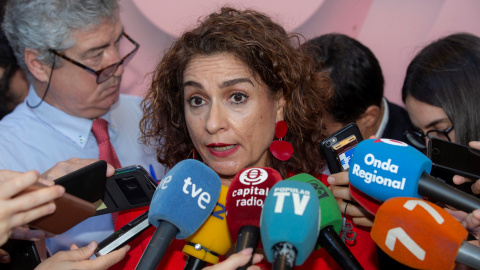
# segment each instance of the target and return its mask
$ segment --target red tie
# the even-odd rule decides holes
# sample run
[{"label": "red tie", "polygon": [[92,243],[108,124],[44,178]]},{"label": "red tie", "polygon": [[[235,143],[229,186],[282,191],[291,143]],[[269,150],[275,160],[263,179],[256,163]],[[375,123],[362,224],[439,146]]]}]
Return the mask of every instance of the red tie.
[{"label": "red tie", "polygon": [[[93,121],[92,130],[97,142],[99,149],[99,158],[114,166],[116,169],[121,167],[120,163],[113,147],[110,141],[108,131],[108,123],[104,119],[98,118]],[[142,235],[132,240],[129,244],[131,248],[126,257],[120,262],[110,268],[114,270],[121,269],[134,269],[149,242],[150,238],[154,231],[155,227],[153,227],[142,233]],[[117,213],[112,213],[112,220],[116,230],[122,227],[141,214],[146,211],[149,207],[143,207],[141,208],[128,210]]]},{"label": "red tie", "polygon": [[99,159],[104,160],[108,163],[112,165],[116,169],[121,168],[121,165],[116,154],[112,144],[111,144],[108,132],[108,122],[102,118],[98,118],[93,121],[92,130],[97,142],[99,149]]},{"label": "red tie", "polygon": [[[116,154],[112,144],[111,144],[108,132],[108,123],[105,119],[98,118],[93,121],[92,130],[93,134],[96,139],[99,149],[99,159],[104,160],[108,163],[112,165],[116,169],[121,168],[121,165]],[[112,213],[112,219],[114,226],[117,221],[118,213]]]}]

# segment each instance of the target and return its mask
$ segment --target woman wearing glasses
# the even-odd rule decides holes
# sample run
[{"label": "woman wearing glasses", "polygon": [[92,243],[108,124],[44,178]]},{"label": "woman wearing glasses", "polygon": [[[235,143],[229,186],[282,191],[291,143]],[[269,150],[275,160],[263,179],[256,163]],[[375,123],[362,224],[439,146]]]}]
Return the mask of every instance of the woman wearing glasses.
[{"label": "woman wearing glasses", "polygon": [[[480,37],[465,33],[458,33],[440,39],[432,43],[420,51],[408,67],[402,91],[402,97],[412,122],[418,131],[408,131],[407,136],[413,145],[421,149],[425,149],[429,138],[435,137],[465,145],[469,144],[471,147],[480,148],[480,132],[480,111],[478,107],[480,103]],[[476,194],[480,194],[480,181],[471,187]],[[465,180],[455,177],[458,183]]]},{"label": "woman wearing glasses", "polygon": [[[417,131],[407,131],[407,137],[415,147],[426,150],[429,138],[435,137],[480,149],[480,41],[479,37],[465,33],[457,33],[442,38],[428,45],[419,52],[409,65],[402,90],[402,96],[411,120]],[[460,219],[467,228],[479,228],[480,222],[480,210],[473,213],[456,212],[450,211],[453,215]],[[480,194],[480,180],[476,180],[471,186],[473,194]],[[453,180],[458,185],[470,180],[456,175]]]}]

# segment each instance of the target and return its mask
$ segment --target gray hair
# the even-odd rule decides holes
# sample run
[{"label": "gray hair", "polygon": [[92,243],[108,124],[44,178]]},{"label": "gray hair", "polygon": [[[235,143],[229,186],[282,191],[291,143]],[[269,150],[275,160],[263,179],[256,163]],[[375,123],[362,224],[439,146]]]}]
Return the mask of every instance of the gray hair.
[{"label": "gray hair", "polygon": [[119,7],[118,0],[10,0],[7,4],[3,26],[4,30],[17,58],[19,65],[30,74],[26,66],[24,56],[24,52],[26,48],[37,50],[39,53],[37,59],[45,64],[53,64],[53,56],[48,49],[54,49],[62,51],[74,46],[76,42],[72,35],[75,30],[87,31],[101,24],[107,20],[116,21],[119,17]]}]

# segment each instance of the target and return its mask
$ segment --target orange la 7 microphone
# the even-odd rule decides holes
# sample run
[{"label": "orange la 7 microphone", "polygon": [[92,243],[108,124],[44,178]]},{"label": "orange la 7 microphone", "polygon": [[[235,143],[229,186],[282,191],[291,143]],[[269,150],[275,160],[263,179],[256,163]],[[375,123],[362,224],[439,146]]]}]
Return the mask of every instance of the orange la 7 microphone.
[{"label": "orange la 7 microphone", "polygon": [[406,265],[418,269],[453,269],[457,262],[480,270],[480,248],[465,241],[468,235],[467,231],[456,219],[443,209],[432,203],[419,199],[404,197],[399,197],[386,200],[379,208],[371,231],[372,239],[387,255]]}]

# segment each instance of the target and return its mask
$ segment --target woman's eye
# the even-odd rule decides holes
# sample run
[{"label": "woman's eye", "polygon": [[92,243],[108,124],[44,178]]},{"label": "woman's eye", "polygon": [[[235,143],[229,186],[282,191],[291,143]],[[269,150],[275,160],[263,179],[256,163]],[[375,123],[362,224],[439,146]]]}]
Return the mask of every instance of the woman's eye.
[{"label": "woman's eye", "polygon": [[248,96],[242,93],[234,93],[231,97],[232,102],[235,103],[240,103],[245,102],[245,101],[248,97]]},{"label": "woman's eye", "polygon": [[202,106],[205,102],[202,98],[195,96],[190,98],[189,97],[188,102],[191,106],[196,107]]}]

